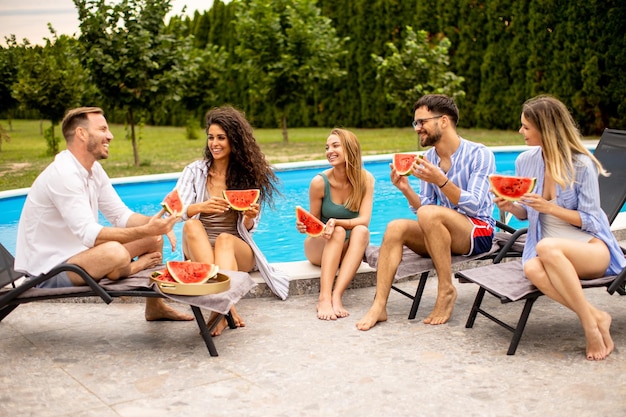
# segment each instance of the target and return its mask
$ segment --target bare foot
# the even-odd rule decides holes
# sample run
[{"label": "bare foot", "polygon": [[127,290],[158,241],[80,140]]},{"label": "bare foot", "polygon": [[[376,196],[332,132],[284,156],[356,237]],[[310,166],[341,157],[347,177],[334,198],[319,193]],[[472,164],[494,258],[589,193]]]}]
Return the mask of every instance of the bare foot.
[{"label": "bare foot", "polygon": [[[229,327],[228,321],[226,317],[221,317],[218,324],[214,324],[220,315],[216,312],[212,312],[210,317],[207,322],[207,326],[211,331],[211,336],[218,336],[222,334],[223,330]],[[236,327],[245,327],[245,323],[241,316],[237,312],[234,306],[230,309],[230,314],[233,319],[234,323]]]},{"label": "bare foot", "polygon": [[211,333],[211,335],[215,337],[221,335],[224,329],[228,328],[228,322],[227,320],[224,316],[220,321],[213,329]]},{"label": "bare foot", "polygon": [[245,323],[243,319],[238,313],[234,305],[233,305],[230,310],[231,317],[232,317],[236,327],[245,327]]},{"label": "bare foot", "polygon": [[439,293],[437,296],[436,302],[432,312],[430,314],[424,321],[425,324],[437,325],[446,323],[450,319],[457,296],[457,292],[455,287],[452,285],[450,291],[443,293]]},{"label": "bare foot", "polygon": [[586,349],[586,358],[589,360],[603,360],[607,355],[607,349],[604,343],[602,334],[597,326],[593,328],[585,331],[585,335],[587,344]]},{"label": "bare foot", "polygon": [[183,321],[189,321],[194,319],[193,315],[186,314],[179,312],[171,307],[162,299],[150,298],[146,300],[145,317],[146,321],[158,321],[162,320]]},{"label": "bare foot", "polygon": [[130,271],[129,275],[132,275],[140,271],[157,266],[162,262],[162,254],[159,252],[152,252],[139,256],[136,261],[131,262],[130,267]]},{"label": "bare foot", "polygon": [[332,303],[329,301],[323,301],[319,300],[317,307],[317,315],[318,319],[323,320],[336,320],[337,316],[333,309]]},{"label": "bare foot", "polygon": [[337,318],[344,318],[349,316],[350,315],[348,311],[344,308],[340,297],[337,300],[333,300],[332,304],[333,310]]},{"label": "bare foot", "polygon": [[614,343],[610,334],[610,328],[612,320],[611,316],[607,312],[602,311],[597,323],[598,324],[598,328],[602,336],[604,344],[606,348],[606,356],[610,355],[614,349]]},{"label": "bare foot", "polygon": [[[211,312],[210,319],[206,322],[207,326],[211,331],[211,336],[215,337],[221,335],[223,331],[228,325],[226,318],[219,314],[215,312]],[[215,325],[216,320],[220,321]]]},{"label": "bare foot", "polygon": [[387,312],[385,307],[381,310],[373,305],[366,315],[359,321],[356,324],[357,329],[364,331],[368,330],[375,326],[378,322],[382,322],[387,320]]}]

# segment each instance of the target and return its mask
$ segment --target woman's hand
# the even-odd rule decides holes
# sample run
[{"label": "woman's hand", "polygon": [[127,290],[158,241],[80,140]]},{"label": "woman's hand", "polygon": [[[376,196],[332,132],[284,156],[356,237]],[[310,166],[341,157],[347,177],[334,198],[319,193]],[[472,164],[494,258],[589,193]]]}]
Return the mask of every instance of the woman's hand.
[{"label": "woman's hand", "polygon": [[207,200],[201,203],[200,204],[200,212],[207,214],[219,214],[229,210],[230,207],[226,199],[219,197],[213,196]]},{"label": "woman's hand", "polygon": [[323,232],[322,237],[326,239],[330,239],[334,230],[335,225],[336,221],[334,218],[332,218],[328,220],[326,224]]},{"label": "woman's hand", "polygon": [[306,225],[302,222],[296,219],[296,229],[301,233],[306,233]]},{"label": "woman's hand", "polygon": [[260,206],[258,203],[254,203],[252,204],[251,204],[249,209],[243,211],[243,214],[246,219],[254,220],[258,215],[259,214]]},{"label": "woman's hand", "polygon": [[551,203],[538,194],[534,193],[527,193],[522,196],[520,203],[528,207],[532,208],[538,212],[543,213],[551,213],[551,212],[555,205]]},{"label": "woman's hand", "polygon": [[501,197],[496,196],[493,201],[497,206],[500,211],[512,212],[515,208],[515,206],[514,202],[505,199]]}]

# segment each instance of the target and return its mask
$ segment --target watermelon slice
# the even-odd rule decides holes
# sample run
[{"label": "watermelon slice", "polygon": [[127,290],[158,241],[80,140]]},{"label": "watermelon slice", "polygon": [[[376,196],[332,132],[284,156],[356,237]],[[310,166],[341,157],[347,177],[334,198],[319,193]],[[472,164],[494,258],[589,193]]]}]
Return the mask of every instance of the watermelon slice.
[{"label": "watermelon slice", "polygon": [[158,271],[154,271],[151,275],[152,278],[167,282],[176,282],[170,275],[168,269]]},{"label": "watermelon slice", "polygon": [[190,261],[167,261],[166,266],[168,273],[174,280],[182,284],[202,284],[217,275],[219,268],[217,265]]},{"label": "watermelon slice", "polygon": [[260,189],[250,189],[248,190],[224,190],[223,193],[224,198],[228,201],[229,204],[234,210],[243,211],[250,209],[250,206],[258,201],[260,194]]},{"label": "watermelon slice", "polygon": [[393,155],[393,168],[397,171],[399,175],[409,176],[411,173],[412,166],[418,156],[414,154],[408,154],[398,153]]},{"label": "watermelon slice", "polygon": [[519,201],[523,195],[530,192],[534,189],[536,182],[536,178],[532,177],[507,176],[505,175],[491,174],[489,179],[493,193],[497,196],[510,201]]},{"label": "watermelon slice", "polygon": [[306,210],[299,206],[296,206],[296,216],[297,220],[305,224],[306,228],[306,232],[309,236],[314,237],[321,236],[325,228],[325,224]]},{"label": "watermelon slice", "polygon": [[161,204],[164,209],[171,215],[176,216],[182,216],[183,205],[178,192],[175,187],[165,198]]}]

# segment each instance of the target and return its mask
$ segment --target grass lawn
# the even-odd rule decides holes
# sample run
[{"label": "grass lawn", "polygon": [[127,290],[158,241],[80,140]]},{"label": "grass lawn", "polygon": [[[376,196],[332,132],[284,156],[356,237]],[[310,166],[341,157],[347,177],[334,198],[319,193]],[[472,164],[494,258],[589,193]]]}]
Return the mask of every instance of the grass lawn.
[{"label": "grass lawn", "polygon": [[[127,138],[125,125],[110,125],[115,138],[110,144],[110,157],[101,162],[111,178],[161,173],[180,172],[189,162],[201,158],[205,144],[205,135],[203,129],[197,128],[198,139],[192,140],[186,139],[185,127],[165,127],[145,126],[138,130],[140,167],[135,167],[131,140]],[[0,125],[6,130],[10,137],[9,141],[0,143],[0,191],[12,189],[29,187],[40,172],[52,161],[53,157],[46,155],[46,143],[41,132],[50,125],[48,121],[43,122],[30,120],[12,120],[12,130],[6,120],[0,120]],[[259,129],[255,131],[262,150],[272,164],[284,162],[325,159],[324,146],[331,128],[293,128],[288,131],[289,135],[289,144],[283,144],[281,129]],[[403,128],[369,129],[352,129],[360,140],[364,155],[370,155],[412,151],[417,150],[417,141],[415,132],[411,127]],[[467,139],[483,143],[489,146],[512,145],[523,145],[523,139],[517,132],[473,129],[459,129],[459,134]],[[55,127],[55,134],[61,138],[60,148],[65,150],[65,142],[61,135],[60,127]]]}]

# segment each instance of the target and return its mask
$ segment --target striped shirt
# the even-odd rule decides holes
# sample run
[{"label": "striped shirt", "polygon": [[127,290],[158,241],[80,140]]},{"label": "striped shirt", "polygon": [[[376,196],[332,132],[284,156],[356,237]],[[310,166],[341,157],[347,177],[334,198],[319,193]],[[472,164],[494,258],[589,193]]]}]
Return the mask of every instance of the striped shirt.
[{"label": "striped shirt", "polygon": [[[456,205],[451,202],[437,185],[420,180],[420,200],[422,205],[436,204],[453,209],[466,216],[479,219],[489,224],[493,229],[496,220],[492,217],[494,205],[489,183],[488,176],[495,172],[495,157],[492,151],[482,144],[473,142],[461,138],[460,144],[457,150],[451,155],[451,166],[446,175],[449,181],[461,189],[460,201]],[[441,159],[438,155],[435,148],[431,148],[425,155],[426,159],[435,165],[439,167]]]},{"label": "striped shirt", "polygon": [[[576,155],[574,160],[575,176],[574,185],[563,188],[556,184],[556,203],[563,208],[578,211],[582,222],[581,230],[603,241],[608,246],[611,258],[606,274],[612,275],[618,274],[626,265],[626,260],[614,236],[611,232],[607,216],[601,208],[597,168],[591,159],[586,155]],[[543,191],[545,167],[541,147],[536,147],[520,154],[516,160],[516,172],[518,176],[536,177],[537,181],[534,193],[542,195]],[[536,245],[542,236],[539,218],[539,212],[529,207],[523,206],[526,210],[529,223],[527,239],[524,248],[522,261],[525,262],[537,256]]]}]

